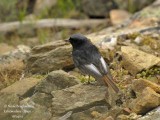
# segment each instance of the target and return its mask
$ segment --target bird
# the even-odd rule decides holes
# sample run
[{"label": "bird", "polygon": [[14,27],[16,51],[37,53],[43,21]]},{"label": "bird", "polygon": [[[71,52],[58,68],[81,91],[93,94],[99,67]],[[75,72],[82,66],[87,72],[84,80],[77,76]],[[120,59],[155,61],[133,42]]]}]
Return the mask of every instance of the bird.
[{"label": "bird", "polygon": [[108,64],[106,63],[104,59],[100,53],[98,49],[88,38],[81,34],[78,33],[76,34],[71,35],[69,39],[68,40],[72,46],[72,56],[75,67],[76,67],[84,74],[85,74],[89,75],[93,77],[101,84],[105,84],[106,86],[111,88],[117,93],[119,92],[119,88],[116,85],[113,80],[113,78],[110,72]]}]

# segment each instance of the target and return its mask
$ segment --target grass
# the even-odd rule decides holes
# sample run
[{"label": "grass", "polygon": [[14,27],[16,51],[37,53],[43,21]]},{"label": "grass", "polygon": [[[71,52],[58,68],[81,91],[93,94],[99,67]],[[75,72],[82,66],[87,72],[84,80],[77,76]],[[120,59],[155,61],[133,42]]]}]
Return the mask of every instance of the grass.
[{"label": "grass", "polygon": [[16,4],[17,4],[17,0],[1,0],[0,5],[0,12],[1,10],[0,15],[0,22],[5,22],[16,21],[18,20],[23,21],[25,17],[27,10],[26,12],[26,8],[21,9],[23,10],[18,10]]},{"label": "grass", "polygon": [[23,62],[19,60],[15,60],[9,63],[4,64],[0,64],[0,83],[1,85],[0,90],[10,85],[19,80],[22,74],[24,67],[25,67]]}]

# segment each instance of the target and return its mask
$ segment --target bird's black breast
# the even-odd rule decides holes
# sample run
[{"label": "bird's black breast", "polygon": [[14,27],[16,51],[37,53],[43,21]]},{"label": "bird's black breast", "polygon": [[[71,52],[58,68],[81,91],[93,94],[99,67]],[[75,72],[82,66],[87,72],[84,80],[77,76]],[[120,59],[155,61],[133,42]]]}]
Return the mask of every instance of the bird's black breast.
[{"label": "bird's black breast", "polygon": [[75,64],[76,67],[83,65],[92,64],[96,64],[94,65],[98,64],[99,60],[101,56],[97,48],[95,47],[97,46],[91,45],[87,45],[89,46],[84,46],[78,49],[73,50],[72,54],[73,58],[73,60]]}]

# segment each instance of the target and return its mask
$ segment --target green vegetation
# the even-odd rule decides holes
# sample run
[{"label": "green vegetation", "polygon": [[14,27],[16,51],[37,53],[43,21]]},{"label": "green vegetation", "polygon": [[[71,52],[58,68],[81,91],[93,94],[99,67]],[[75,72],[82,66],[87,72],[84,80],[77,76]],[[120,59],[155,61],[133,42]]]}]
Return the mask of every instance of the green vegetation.
[{"label": "green vegetation", "polygon": [[87,76],[89,75],[83,76],[85,75],[79,75],[77,78],[83,83],[88,83],[96,81],[95,80],[92,76]]},{"label": "green vegetation", "polygon": [[136,78],[140,79],[138,78],[143,78],[156,83],[159,83],[159,81],[157,77],[156,76],[160,74],[160,67],[159,66],[155,66],[146,70],[144,70],[137,74],[136,77]]},{"label": "green vegetation", "polygon": [[80,1],[70,0],[58,0],[56,6],[55,6],[50,10],[49,10],[46,8],[42,14],[41,17],[45,17],[47,16],[53,18],[51,17],[58,18],[62,18],[60,17],[67,18],[82,18],[87,17],[78,11],[77,10],[76,8],[80,5],[79,2]]},{"label": "green vegetation", "polygon": [[23,10],[19,10],[16,5],[17,4],[17,0],[1,0],[0,5],[0,22],[7,22],[20,20],[20,21],[24,20],[24,18],[26,14],[26,8],[23,8]]}]

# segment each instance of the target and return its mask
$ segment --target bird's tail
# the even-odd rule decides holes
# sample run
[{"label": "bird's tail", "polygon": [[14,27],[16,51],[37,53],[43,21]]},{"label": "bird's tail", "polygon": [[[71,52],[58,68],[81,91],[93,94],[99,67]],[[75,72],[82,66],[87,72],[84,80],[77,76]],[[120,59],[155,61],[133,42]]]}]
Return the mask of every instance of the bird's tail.
[{"label": "bird's tail", "polygon": [[104,75],[102,79],[103,79],[106,84],[110,87],[112,87],[112,88],[117,94],[119,91],[119,89],[113,81],[113,80],[106,75]]}]

